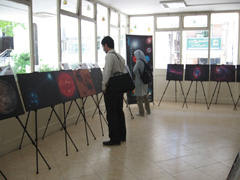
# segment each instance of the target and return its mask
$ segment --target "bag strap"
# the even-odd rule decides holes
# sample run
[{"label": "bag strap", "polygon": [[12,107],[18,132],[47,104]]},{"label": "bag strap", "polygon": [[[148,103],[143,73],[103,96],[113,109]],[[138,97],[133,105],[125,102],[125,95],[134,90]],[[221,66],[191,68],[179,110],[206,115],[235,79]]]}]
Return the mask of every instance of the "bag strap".
[{"label": "bag strap", "polygon": [[[143,73],[145,70],[145,68],[146,64],[144,60],[142,59],[138,59],[141,60],[144,64],[144,68]],[[142,76],[142,74],[139,68],[138,69],[140,76]]]},{"label": "bag strap", "polygon": [[[112,53],[116,55],[118,59],[124,66],[124,67],[129,74],[130,74],[130,73],[126,67],[125,68],[125,63],[124,65],[118,56],[115,52],[110,52],[108,53]],[[124,74],[124,73],[123,72],[123,74]]]}]

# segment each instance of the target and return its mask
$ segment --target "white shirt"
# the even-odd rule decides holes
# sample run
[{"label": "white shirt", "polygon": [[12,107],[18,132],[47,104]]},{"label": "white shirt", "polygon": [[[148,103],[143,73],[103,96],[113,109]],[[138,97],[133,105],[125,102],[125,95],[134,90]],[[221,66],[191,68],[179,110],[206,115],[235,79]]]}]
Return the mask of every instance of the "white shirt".
[{"label": "white shirt", "polygon": [[125,59],[113,49],[111,49],[106,55],[105,60],[105,64],[103,73],[102,90],[105,91],[110,77],[114,77],[113,76],[116,72],[120,72],[124,73],[126,72],[125,67]]}]

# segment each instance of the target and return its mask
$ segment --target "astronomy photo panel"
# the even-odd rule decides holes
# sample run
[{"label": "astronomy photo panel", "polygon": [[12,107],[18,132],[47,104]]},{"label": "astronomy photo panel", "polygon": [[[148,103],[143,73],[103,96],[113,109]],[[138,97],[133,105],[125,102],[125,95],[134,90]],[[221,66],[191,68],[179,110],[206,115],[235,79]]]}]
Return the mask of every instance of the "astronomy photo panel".
[{"label": "astronomy photo panel", "polygon": [[102,72],[100,68],[95,68],[91,69],[91,72],[90,72],[92,79],[95,89],[95,93],[97,94],[102,92],[102,81],[103,77],[102,76]]},{"label": "astronomy photo panel", "polygon": [[62,101],[62,102],[66,102],[80,98],[73,74],[72,70],[67,70],[63,71],[58,71],[52,72],[56,80],[58,87],[59,91]]},{"label": "astronomy photo panel", "polygon": [[19,74],[17,75],[20,89],[22,94],[23,99],[26,110],[27,111],[35,110],[47,107],[56,105],[61,103],[61,97],[59,93],[58,86],[56,81],[55,78],[51,72],[37,72],[35,73],[23,74]]},{"label": "astronomy photo panel", "polygon": [[235,66],[233,65],[211,65],[210,81],[214,81],[227,82],[235,82]]},{"label": "astronomy photo panel", "polygon": [[76,83],[78,88],[79,94],[81,98],[87,97],[93,95],[95,95],[96,94],[93,82],[91,76],[91,75],[88,69],[81,69],[77,70],[74,70],[73,73],[75,80]]},{"label": "astronomy photo panel", "polygon": [[20,97],[19,93],[14,76],[12,75],[7,75],[5,76],[0,76],[0,120],[1,120],[21,115],[25,113],[23,107]]},{"label": "astronomy photo panel", "polygon": [[167,73],[166,80],[172,80],[179,81],[183,81],[183,65],[181,64],[168,64],[167,69]]},{"label": "astronomy photo panel", "polygon": [[188,81],[209,81],[209,65],[198,65],[188,64],[186,65],[185,76],[185,80]]}]

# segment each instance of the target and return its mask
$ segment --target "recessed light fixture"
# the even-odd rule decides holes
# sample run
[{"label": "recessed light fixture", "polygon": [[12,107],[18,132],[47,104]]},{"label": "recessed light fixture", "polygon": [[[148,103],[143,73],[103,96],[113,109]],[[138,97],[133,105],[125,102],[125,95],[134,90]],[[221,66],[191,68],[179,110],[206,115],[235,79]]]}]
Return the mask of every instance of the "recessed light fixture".
[{"label": "recessed light fixture", "polygon": [[161,1],[159,2],[162,7],[165,8],[181,8],[186,7],[186,5],[184,1],[182,0],[178,0],[174,1]]}]

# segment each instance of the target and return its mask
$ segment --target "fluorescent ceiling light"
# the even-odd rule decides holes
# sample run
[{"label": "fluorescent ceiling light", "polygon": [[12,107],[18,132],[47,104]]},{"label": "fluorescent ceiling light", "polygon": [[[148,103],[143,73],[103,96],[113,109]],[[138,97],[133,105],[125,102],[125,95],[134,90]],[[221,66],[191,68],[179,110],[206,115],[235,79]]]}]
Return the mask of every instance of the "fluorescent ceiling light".
[{"label": "fluorescent ceiling light", "polygon": [[181,8],[186,7],[186,5],[184,1],[182,0],[177,1],[179,0],[175,1],[160,1],[160,5],[164,8]]}]

